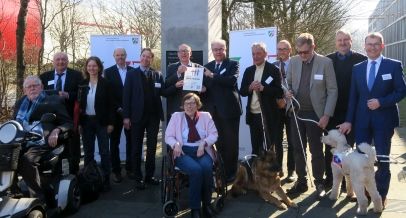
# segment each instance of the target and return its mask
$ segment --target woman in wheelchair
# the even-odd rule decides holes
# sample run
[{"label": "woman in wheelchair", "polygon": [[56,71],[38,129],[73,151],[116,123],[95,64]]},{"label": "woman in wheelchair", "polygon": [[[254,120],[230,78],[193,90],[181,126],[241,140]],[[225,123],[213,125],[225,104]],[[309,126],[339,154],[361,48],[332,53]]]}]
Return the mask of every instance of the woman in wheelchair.
[{"label": "woman in wheelchair", "polygon": [[203,206],[203,213],[204,217],[211,217],[213,212],[209,206],[210,205],[213,182],[213,151],[211,146],[216,142],[218,135],[217,130],[211,116],[208,112],[202,112],[198,111],[202,106],[199,96],[193,93],[189,93],[183,97],[182,104],[184,112],[175,112],[172,116],[165,132],[165,141],[173,150],[173,158],[176,166],[182,171],[189,175],[189,205],[192,217],[200,217],[201,202]]}]

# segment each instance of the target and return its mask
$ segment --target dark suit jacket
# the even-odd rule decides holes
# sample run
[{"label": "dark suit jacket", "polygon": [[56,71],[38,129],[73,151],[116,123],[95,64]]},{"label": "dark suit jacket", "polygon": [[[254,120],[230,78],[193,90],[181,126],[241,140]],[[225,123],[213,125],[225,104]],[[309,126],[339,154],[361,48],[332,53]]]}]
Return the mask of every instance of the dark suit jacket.
[{"label": "dark suit jacket", "polygon": [[235,61],[229,59],[225,59],[222,63],[218,72],[219,73],[215,73],[215,68],[216,62],[214,61],[208,63],[204,66],[215,74],[214,75],[213,78],[208,77],[204,77],[204,84],[207,88],[206,95],[207,97],[205,102],[207,110],[212,113],[213,113],[215,110],[219,117],[227,119],[228,118],[235,118],[241,116],[242,112],[241,102],[240,97],[238,90],[237,81],[239,74],[239,63]]},{"label": "dark suit jacket", "polygon": [[[175,85],[179,80],[183,80],[183,76],[179,78],[178,79],[177,72],[178,67],[182,64],[179,62],[175,63],[171,64],[167,67],[165,83],[165,92],[167,96],[167,116],[169,117],[172,113],[182,111],[182,109],[180,108],[183,96],[192,91],[183,91],[182,87],[178,89]],[[204,101],[205,96],[195,92],[197,94],[200,96],[202,102],[204,103],[205,99]],[[191,63],[193,68],[194,67],[203,67],[200,65],[195,63]]]},{"label": "dark suit jacket", "polygon": [[[142,78],[143,73],[139,67],[134,70],[135,71],[127,75],[124,87],[123,100],[123,118],[130,118],[131,122],[135,123],[140,122],[145,111],[144,110],[144,94]],[[153,103],[155,107],[159,109],[160,120],[164,120],[164,116],[162,107],[161,96],[165,96],[166,94],[165,90],[163,90],[164,85],[163,78],[162,74],[152,69],[150,69],[148,73],[150,77],[148,82],[153,83],[154,87],[154,96]]]},{"label": "dark suit jacket", "polygon": [[[49,134],[53,129],[57,128],[61,128],[61,133],[69,131],[73,129],[73,121],[69,115],[67,111],[62,98],[58,96],[54,95],[52,96],[46,96],[43,102],[39,103],[36,108],[31,114],[29,122],[40,121],[42,116],[47,113],[52,113],[56,115],[56,119],[54,123],[51,123],[46,125],[42,125],[44,134],[45,141],[48,142],[48,138]],[[14,111],[13,118],[15,119],[22,102],[27,96],[23,96],[22,98],[17,101],[14,107]]]},{"label": "dark suit jacket", "polygon": [[[69,93],[69,99],[66,100],[65,104],[67,108],[69,115],[73,117],[74,104],[77,98],[78,87],[81,82],[83,79],[82,73],[78,71],[68,68],[67,70],[65,82],[63,89],[64,91]],[[41,74],[40,77],[41,80],[44,88],[44,90],[54,90],[54,85],[48,85],[48,81],[54,81],[55,73],[54,69],[53,71],[48,71]]]},{"label": "dark suit jacket", "polygon": [[[110,82],[112,88],[113,96],[114,108],[116,112],[119,108],[122,108],[123,90],[124,86],[121,79],[117,66],[118,65],[114,65],[104,70],[104,78]],[[136,68],[130,67],[132,66],[127,66],[127,76]]]},{"label": "dark suit jacket", "polygon": [[[278,108],[276,103],[276,99],[282,97],[283,91],[281,85],[281,80],[280,73],[278,68],[272,64],[266,61],[265,64],[261,80],[261,84],[264,86],[264,90],[260,93],[259,98],[262,103],[261,107],[262,113],[264,113],[269,117],[273,117],[278,118]],[[254,77],[256,69],[256,65],[252,65],[245,70],[241,84],[240,93],[242,97],[248,96],[246,111],[246,120],[247,124],[251,124],[250,107],[253,92],[248,90],[250,85],[254,80]],[[265,82],[270,76],[274,79],[268,84]]]},{"label": "dark suit jacket", "polygon": [[[96,91],[95,95],[95,99],[94,108],[96,113],[96,117],[100,125],[105,126],[109,125],[113,125],[115,116],[113,98],[111,86],[109,81],[100,76],[98,79]],[[87,96],[89,92],[89,80],[87,79],[82,82],[81,87],[79,99],[80,99],[80,107],[81,111],[80,122],[82,125],[86,118]]]},{"label": "dark suit jacket", "polygon": [[[405,80],[401,63],[399,61],[383,57],[378,70],[374,84],[371,91],[369,91],[366,80],[367,64],[367,60],[355,65],[353,69],[350,94],[346,121],[355,125],[355,129],[360,128],[370,128],[371,122],[374,127],[378,127],[384,129],[394,128],[399,126],[399,119],[397,103],[406,96],[406,89]],[[381,106],[375,110],[369,110],[367,106],[367,101],[372,98],[377,98]]]}]

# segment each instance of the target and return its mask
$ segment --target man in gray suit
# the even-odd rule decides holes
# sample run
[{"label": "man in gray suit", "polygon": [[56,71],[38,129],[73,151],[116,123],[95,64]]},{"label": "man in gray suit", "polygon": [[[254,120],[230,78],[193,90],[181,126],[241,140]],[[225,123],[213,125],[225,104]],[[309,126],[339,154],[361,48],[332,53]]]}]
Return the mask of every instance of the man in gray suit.
[{"label": "man in gray suit", "polygon": [[[325,193],[323,183],[323,176],[325,167],[323,149],[323,145],[320,140],[322,134],[322,130],[326,128],[330,117],[333,116],[334,111],[338,94],[335,73],[331,59],[320,55],[314,51],[315,45],[313,36],[308,33],[303,33],[296,39],[297,52],[297,56],[291,58],[290,64],[287,73],[288,84],[291,90],[285,96],[289,98],[295,97],[298,101],[300,105],[300,109],[296,115],[301,118],[315,120],[318,124],[311,122],[296,119],[291,119],[292,140],[294,145],[294,152],[296,167],[296,171],[298,178],[294,186],[288,190],[288,194],[299,194],[307,191],[308,187],[307,184],[306,165],[304,156],[306,152],[306,146],[308,141],[311,154],[312,170],[318,198],[324,197]],[[298,136],[300,131],[301,140]],[[298,128],[296,124],[297,120]]]}]

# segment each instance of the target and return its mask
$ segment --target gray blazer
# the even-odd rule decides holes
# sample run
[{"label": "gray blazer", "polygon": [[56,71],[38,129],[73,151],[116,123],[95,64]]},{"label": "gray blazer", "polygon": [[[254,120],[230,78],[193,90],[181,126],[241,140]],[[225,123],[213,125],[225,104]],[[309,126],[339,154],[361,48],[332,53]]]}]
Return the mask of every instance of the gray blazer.
[{"label": "gray blazer", "polygon": [[[338,92],[335,74],[332,61],[328,58],[319,54],[315,53],[310,83],[310,98],[315,112],[320,119],[324,115],[333,116],[338,95]],[[289,66],[287,73],[287,79],[289,87],[295,94],[298,91],[301,78],[302,65],[302,61],[299,56],[295,56],[291,58]]]}]

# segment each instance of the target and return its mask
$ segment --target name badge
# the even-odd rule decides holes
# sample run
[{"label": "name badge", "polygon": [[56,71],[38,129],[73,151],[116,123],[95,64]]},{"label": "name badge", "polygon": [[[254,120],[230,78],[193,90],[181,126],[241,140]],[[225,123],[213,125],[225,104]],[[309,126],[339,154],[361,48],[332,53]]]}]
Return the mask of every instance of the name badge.
[{"label": "name badge", "polygon": [[315,80],[323,80],[323,74],[315,74],[314,77]]},{"label": "name badge", "polygon": [[155,83],[155,88],[161,88],[161,83]]},{"label": "name badge", "polygon": [[392,79],[391,74],[383,74],[382,77],[383,80],[391,80]]},{"label": "name badge", "polygon": [[272,76],[270,76],[264,81],[268,84],[270,84],[273,80]]},{"label": "name badge", "polygon": [[227,70],[225,68],[219,73],[222,74]]},{"label": "name badge", "polygon": [[56,84],[55,83],[55,81],[53,80],[49,80],[48,82],[48,86]]}]

